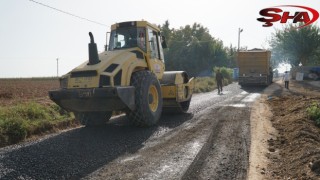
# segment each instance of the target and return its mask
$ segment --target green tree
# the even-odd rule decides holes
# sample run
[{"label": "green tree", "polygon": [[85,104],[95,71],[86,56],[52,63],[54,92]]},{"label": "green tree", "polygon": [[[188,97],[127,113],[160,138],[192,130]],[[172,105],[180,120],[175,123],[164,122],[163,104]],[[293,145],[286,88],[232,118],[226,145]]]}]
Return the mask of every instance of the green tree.
[{"label": "green tree", "polygon": [[167,21],[161,26],[160,26],[162,33],[166,38],[168,47],[164,52],[165,56],[166,70],[183,70],[188,72],[192,76],[196,76],[204,73],[210,76],[213,66],[226,66],[228,67],[232,64],[229,58],[233,59],[233,53],[229,56],[228,48],[224,48],[222,40],[218,40],[211,36],[208,29],[200,24],[196,23],[192,25],[187,25],[178,29],[170,29],[169,21]]},{"label": "green tree", "polygon": [[320,38],[319,29],[316,25],[312,25],[301,28],[296,28],[301,25],[291,25],[293,24],[287,26],[280,30],[278,28],[274,34],[273,32],[272,38],[270,42],[272,49],[273,54],[272,59],[278,64],[284,62],[291,64],[293,66],[297,66],[300,62],[304,65],[314,65],[315,63],[319,63],[320,49]]},{"label": "green tree", "polygon": [[237,48],[232,46],[232,43],[229,48],[228,46],[226,49],[227,55],[227,65],[225,66],[232,68],[236,67],[237,65],[236,58]]}]

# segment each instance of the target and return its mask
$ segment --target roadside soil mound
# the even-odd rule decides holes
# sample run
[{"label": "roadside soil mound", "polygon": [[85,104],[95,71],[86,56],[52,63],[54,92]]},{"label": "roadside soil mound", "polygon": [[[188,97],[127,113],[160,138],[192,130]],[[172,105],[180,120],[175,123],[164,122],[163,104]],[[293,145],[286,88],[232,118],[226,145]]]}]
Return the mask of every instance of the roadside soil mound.
[{"label": "roadside soil mound", "polygon": [[266,172],[264,172],[266,179],[320,179],[320,128],[316,126],[315,122],[309,119],[306,110],[313,102],[320,102],[320,88],[307,82],[290,81],[289,90],[283,88],[282,82],[278,82],[279,89],[269,95],[266,102],[269,106],[273,115],[271,118],[272,125],[278,132],[276,136],[267,140],[268,148],[268,152],[266,155],[269,161]]}]

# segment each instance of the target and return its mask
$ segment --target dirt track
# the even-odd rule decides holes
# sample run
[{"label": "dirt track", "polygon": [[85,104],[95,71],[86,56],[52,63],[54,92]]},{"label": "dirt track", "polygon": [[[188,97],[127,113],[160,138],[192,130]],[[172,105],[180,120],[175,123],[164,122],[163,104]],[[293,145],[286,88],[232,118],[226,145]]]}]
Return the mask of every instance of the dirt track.
[{"label": "dirt track", "polygon": [[[250,142],[250,124],[248,120],[250,119],[250,113],[249,108],[238,108],[225,106],[225,107],[220,109],[216,113],[220,115],[217,117],[211,116],[217,119],[218,123],[212,129],[211,135],[206,145],[205,145],[197,158],[189,168],[183,179],[246,179],[247,173]],[[223,116],[220,114],[226,114]]]}]

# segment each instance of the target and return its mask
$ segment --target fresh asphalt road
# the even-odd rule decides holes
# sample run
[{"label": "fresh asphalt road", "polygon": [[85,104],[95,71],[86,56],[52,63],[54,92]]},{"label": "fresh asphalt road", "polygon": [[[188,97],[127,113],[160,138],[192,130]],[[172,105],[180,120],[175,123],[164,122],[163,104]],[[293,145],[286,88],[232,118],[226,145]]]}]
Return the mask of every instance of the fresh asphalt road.
[{"label": "fresh asphalt road", "polygon": [[260,94],[263,88],[242,89],[234,83],[225,87],[222,95],[218,95],[216,91],[194,95],[188,113],[179,115],[162,115],[160,121],[157,126],[146,128],[139,128],[131,126],[125,116],[114,117],[104,126],[93,128],[82,127],[48,136],[41,139],[0,149],[0,179],[77,179],[81,178],[94,179],[168,179],[217,178],[230,179],[237,178],[244,179],[246,175],[246,170],[248,163],[248,147],[250,147],[250,109],[253,102]]}]

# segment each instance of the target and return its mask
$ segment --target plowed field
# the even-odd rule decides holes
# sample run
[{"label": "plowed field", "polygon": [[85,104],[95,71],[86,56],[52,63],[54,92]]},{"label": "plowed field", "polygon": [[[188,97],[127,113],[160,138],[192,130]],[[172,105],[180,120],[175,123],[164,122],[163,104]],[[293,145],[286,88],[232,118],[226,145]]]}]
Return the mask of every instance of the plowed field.
[{"label": "plowed field", "polygon": [[41,103],[49,103],[48,92],[51,89],[55,89],[59,87],[59,82],[57,78],[33,78],[27,79],[23,78],[25,79],[0,79],[0,106],[3,106],[15,104],[20,102],[29,101],[33,101]]}]

